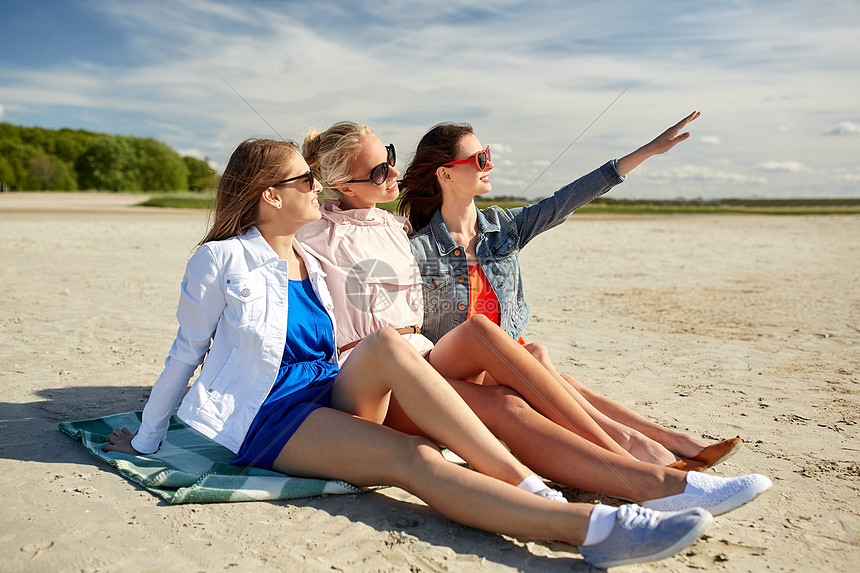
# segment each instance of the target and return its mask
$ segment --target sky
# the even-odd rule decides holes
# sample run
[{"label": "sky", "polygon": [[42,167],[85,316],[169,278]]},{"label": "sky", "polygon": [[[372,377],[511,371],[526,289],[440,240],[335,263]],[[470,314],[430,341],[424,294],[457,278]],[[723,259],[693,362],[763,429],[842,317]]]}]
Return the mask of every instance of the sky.
[{"label": "sky", "polygon": [[860,197],[860,3],[855,0],[718,1],[632,0],[572,1],[502,0],[419,2],[385,0],[326,1],[99,0],[2,1],[0,11],[0,121],[18,125],[76,129],[160,139],[184,155],[206,158],[219,169],[237,144],[249,136],[300,140],[309,129],[323,129],[341,119],[369,124],[384,143],[395,143],[400,168],[405,168],[420,137],[438,121],[470,122],[483,145],[490,145],[494,161],[493,194],[533,198],[546,196],[562,185],[646,143],[695,109],[703,115],[689,126],[692,137],[664,155],[648,158],[609,196],[640,199]]}]

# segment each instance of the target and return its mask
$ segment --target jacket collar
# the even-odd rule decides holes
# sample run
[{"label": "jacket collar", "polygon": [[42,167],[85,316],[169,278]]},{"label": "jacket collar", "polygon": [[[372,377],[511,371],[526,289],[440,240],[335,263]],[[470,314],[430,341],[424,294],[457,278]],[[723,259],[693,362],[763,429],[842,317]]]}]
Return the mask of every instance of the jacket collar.
[{"label": "jacket collar", "polygon": [[[251,226],[244,234],[237,237],[255,267],[259,267],[270,263],[277,262],[278,258],[277,254],[263,237],[256,226]],[[314,275],[322,277],[326,276],[319,263],[314,257],[309,255],[298,241],[293,241],[297,251],[306,264],[309,275]]]},{"label": "jacket collar", "polygon": [[330,199],[325,199],[320,208],[321,217],[335,224],[347,224],[361,226],[381,226],[407,228],[407,232],[411,230],[406,219],[381,208],[349,209],[341,209],[338,200]]},{"label": "jacket collar", "polygon": [[297,251],[304,261],[309,275],[313,282],[316,282],[315,278],[322,278],[327,276],[317,259],[313,255],[309,254],[299,242],[294,240],[294,245]]},{"label": "jacket collar", "polygon": [[[448,231],[441,214],[441,210],[437,210],[432,217],[430,224],[431,232],[440,255],[446,255],[458,247],[458,246],[451,237]],[[491,223],[485,216],[483,212],[475,207],[477,214],[478,235],[480,241],[480,237],[486,234],[500,231],[500,225],[497,223]]]},{"label": "jacket collar", "polygon": [[238,235],[237,238],[245,250],[249,258],[253,263],[255,267],[261,266],[273,260],[277,261],[278,257],[276,253],[262,236],[256,226],[250,226],[243,235]]}]

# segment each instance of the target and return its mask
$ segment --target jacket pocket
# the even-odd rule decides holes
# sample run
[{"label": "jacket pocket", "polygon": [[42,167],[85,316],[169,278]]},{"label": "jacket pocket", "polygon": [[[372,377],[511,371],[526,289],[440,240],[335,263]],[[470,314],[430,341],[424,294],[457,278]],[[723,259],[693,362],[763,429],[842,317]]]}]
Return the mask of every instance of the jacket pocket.
[{"label": "jacket pocket", "polygon": [[452,290],[452,278],[448,275],[425,275],[421,277],[424,296],[425,321],[429,313],[440,313],[449,311],[453,308],[454,302],[454,294]]},{"label": "jacket pocket", "polygon": [[233,275],[225,277],[225,285],[226,301],[225,318],[232,324],[238,328],[243,328],[256,323],[264,313],[266,302],[266,281],[259,277],[252,277],[245,274],[240,275]]},{"label": "jacket pocket", "polygon": [[215,373],[207,372],[206,362],[197,383],[201,385],[200,390],[205,394],[198,411],[201,415],[222,425],[233,412],[235,406],[234,391],[240,384],[240,378],[243,374],[241,370],[241,356],[243,352],[237,348],[233,348],[227,359]]},{"label": "jacket pocket", "polygon": [[455,315],[466,314],[455,310],[456,304],[453,279],[448,275],[424,275],[422,281],[424,297],[424,309],[422,333],[434,343],[455,326]]}]

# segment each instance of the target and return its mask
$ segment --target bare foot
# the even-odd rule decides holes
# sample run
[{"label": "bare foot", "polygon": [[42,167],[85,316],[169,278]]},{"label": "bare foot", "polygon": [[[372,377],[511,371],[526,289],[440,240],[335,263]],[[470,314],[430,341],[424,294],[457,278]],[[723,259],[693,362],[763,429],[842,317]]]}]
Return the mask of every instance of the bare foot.
[{"label": "bare foot", "polygon": [[661,444],[634,430],[631,430],[626,439],[618,442],[623,448],[640,461],[664,466],[673,463],[678,459],[674,454]]}]

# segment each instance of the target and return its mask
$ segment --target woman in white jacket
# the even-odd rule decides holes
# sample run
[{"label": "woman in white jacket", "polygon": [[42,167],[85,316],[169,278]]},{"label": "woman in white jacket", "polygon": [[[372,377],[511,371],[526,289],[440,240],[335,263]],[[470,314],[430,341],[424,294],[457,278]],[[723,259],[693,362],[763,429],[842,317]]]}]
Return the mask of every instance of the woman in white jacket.
[{"label": "woman in white jacket", "polygon": [[[535,477],[492,436],[447,382],[392,328],[383,328],[364,338],[341,366],[337,368],[333,306],[319,264],[294,241],[296,231],[319,217],[314,175],[293,143],[268,140],[247,140],[233,152],[218,189],[213,227],[187,265],[178,311],[179,328],[163,372],[154,387],[136,435],[125,428],[113,430],[105,449],[134,454],[154,453],[165,436],[170,413],[179,404],[178,416],[192,427],[238,454],[237,461],[294,475],[345,480],[359,486],[394,485],[410,491],[447,516],[465,525],[518,537],[564,541],[576,545],[589,563],[604,566],[656,559],[676,553],[700,537],[712,519],[706,511],[660,512],[633,505],[615,507],[557,503],[518,487]],[[424,433],[463,457],[476,471],[447,462],[433,442],[382,426],[392,396]],[[187,383],[200,363],[203,371],[183,399]]]}]

